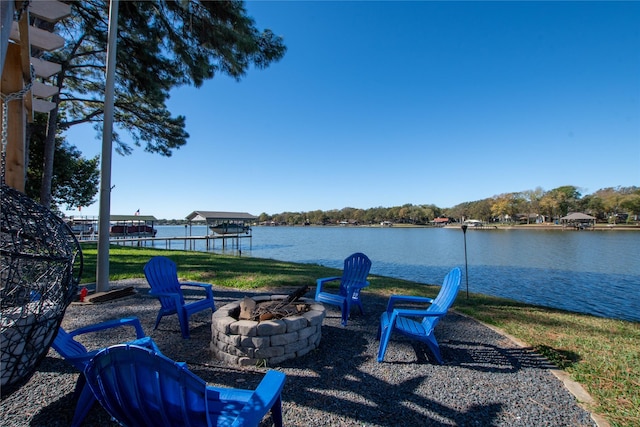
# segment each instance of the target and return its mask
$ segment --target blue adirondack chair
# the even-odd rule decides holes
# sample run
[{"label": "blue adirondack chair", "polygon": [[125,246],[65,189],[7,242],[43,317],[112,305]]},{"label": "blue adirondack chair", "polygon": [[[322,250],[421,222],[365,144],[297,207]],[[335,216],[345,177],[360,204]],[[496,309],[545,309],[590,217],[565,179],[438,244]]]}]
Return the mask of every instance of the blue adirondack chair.
[{"label": "blue adirondack chair", "polygon": [[[151,288],[150,294],[159,298],[161,307],[158,313],[154,329],[157,329],[159,323],[163,316],[168,315],[177,314],[179,321],[182,335],[185,339],[190,337],[189,328],[189,319],[192,314],[203,310],[210,309],[214,312],[215,308],[212,285],[208,284],[193,282],[187,282],[179,283],[176,264],[168,258],[161,256],[157,256],[152,258],[144,267],[144,274]],[[184,298],[182,286],[188,286],[200,287],[206,293],[204,298],[190,303],[186,303]]]},{"label": "blue adirondack chair", "polygon": [[[360,292],[362,288],[369,286],[369,282],[366,280],[371,267],[371,261],[364,253],[354,253],[344,260],[343,276],[321,278],[317,280],[315,299],[316,301],[341,307],[342,325],[346,326],[350,313],[351,305],[354,304],[359,307],[361,314],[365,314],[360,297]],[[340,280],[340,285],[338,293],[327,292],[324,287],[328,282]]]},{"label": "blue adirondack chair", "polygon": [[[74,366],[80,373],[76,385],[74,393],[77,399],[81,394],[85,387],[85,377],[83,373],[87,364],[102,348],[92,350],[88,350],[79,342],[75,340],[77,336],[88,333],[96,332],[123,326],[130,326],[135,329],[137,338],[129,343],[149,348],[155,351],[159,351],[155,343],[151,338],[146,336],[138,319],[134,317],[111,320],[79,328],[67,333],[61,326],[51,346],[64,358],[64,360]],[[90,392],[88,397],[82,405],[78,404],[76,411],[79,423],[83,420],[90,409],[95,400],[89,398],[93,396]]]},{"label": "blue adirondack chair", "polygon": [[[449,272],[445,277],[436,299],[414,296],[393,295],[389,298],[387,309],[381,316],[378,337],[380,341],[378,356],[378,363],[383,361],[387,346],[392,332],[396,331],[399,333],[426,343],[438,362],[443,363],[438,343],[434,334],[434,329],[438,322],[447,312],[453,303],[459,291],[461,274],[460,269],[456,267]],[[394,308],[396,303],[408,304],[429,305],[424,309],[402,308]]]},{"label": "blue adirondack chair", "polygon": [[152,350],[132,345],[116,345],[102,351],[94,357],[85,370],[88,386],[80,398],[80,403],[92,393],[110,415],[122,424],[130,427],[143,426],[166,427],[185,426],[257,426],[270,410],[276,427],[282,427],[281,393],[286,378],[284,373],[269,370],[255,390],[247,390],[209,386],[199,377],[190,371],[184,363],[174,361]]}]

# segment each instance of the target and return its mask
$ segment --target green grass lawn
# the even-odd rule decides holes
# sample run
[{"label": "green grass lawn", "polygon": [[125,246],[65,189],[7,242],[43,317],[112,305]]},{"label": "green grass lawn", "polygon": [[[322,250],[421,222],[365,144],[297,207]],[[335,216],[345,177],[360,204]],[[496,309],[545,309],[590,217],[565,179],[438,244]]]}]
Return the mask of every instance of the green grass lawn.
[{"label": "green grass lawn", "polygon": [[[518,303],[510,300],[475,294],[460,294],[454,305],[455,310],[497,327],[526,343],[558,366],[583,386],[596,401],[590,410],[603,416],[614,426],[640,426],[640,323],[607,319]],[[110,280],[144,277],[143,266],[152,256],[166,255],[178,263],[180,279],[214,283],[221,286],[243,289],[254,289],[309,285],[314,289],[316,278],[341,275],[341,271],[314,264],[299,264],[259,258],[226,256],[202,252],[179,251],[117,246],[110,246]],[[440,288],[414,282],[372,275],[370,279],[371,285],[367,291],[386,296],[393,293],[435,296]],[[97,250],[95,244],[83,244],[84,262],[83,283],[95,283]]]}]

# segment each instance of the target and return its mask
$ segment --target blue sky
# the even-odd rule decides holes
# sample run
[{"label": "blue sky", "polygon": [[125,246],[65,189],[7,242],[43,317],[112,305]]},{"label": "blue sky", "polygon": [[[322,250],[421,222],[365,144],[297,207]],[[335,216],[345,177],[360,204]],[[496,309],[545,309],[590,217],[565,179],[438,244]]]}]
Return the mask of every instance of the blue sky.
[{"label": "blue sky", "polygon": [[[353,208],[389,207],[407,204],[434,204],[442,208],[510,192],[575,184],[585,195],[606,187],[640,185],[640,11],[640,2],[393,2],[262,1],[245,3],[258,28],[269,28],[283,37],[289,50],[283,59],[264,70],[250,70],[240,82],[221,75],[198,88],[184,87],[174,90],[168,104],[173,115],[185,115],[190,141],[168,159],[137,148],[132,156],[113,155],[111,214],[140,214],[164,218],[183,218],[195,210],[239,211],[253,214]],[[66,137],[88,157],[101,153],[101,138],[91,128],[72,129]],[[98,215],[99,202],[92,205],[65,214]]]}]

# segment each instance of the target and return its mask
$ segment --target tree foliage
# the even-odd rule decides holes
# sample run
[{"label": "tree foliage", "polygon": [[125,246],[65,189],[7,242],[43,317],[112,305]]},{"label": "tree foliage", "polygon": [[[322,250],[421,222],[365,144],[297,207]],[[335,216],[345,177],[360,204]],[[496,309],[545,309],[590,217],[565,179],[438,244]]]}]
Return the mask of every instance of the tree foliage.
[{"label": "tree foliage", "polygon": [[[269,30],[259,31],[241,1],[186,1],[155,0],[151,1],[119,2],[113,141],[116,151],[127,155],[134,149],[123,135],[128,136],[133,145],[153,153],[168,156],[185,144],[189,135],[186,131],[186,117],[173,115],[166,106],[171,90],[182,85],[199,86],[220,73],[239,80],[252,66],[261,69],[282,58],[286,50],[282,39]],[[45,163],[41,199],[45,205],[50,191],[45,187],[52,172],[54,138],[58,121],[55,116],[63,110],[69,119],[59,123],[64,128],[83,123],[92,123],[99,132],[103,122],[109,0],[84,0],[70,2],[73,14],[58,24],[58,32],[67,40],[64,48],[42,55],[45,59],[61,64],[62,70],[54,79],[61,92],[52,99],[59,106],[52,111],[45,147]]]},{"label": "tree foliage", "polygon": [[259,221],[267,223],[272,221],[279,225],[300,225],[306,223],[321,225],[337,224],[345,221],[350,224],[370,225],[388,221],[398,224],[430,225],[435,218],[447,217],[452,221],[462,222],[467,219],[476,219],[486,222],[524,222],[529,223],[532,217],[546,221],[553,221],[570,212],[584,212],[594,216],[602,221],[614,221],[623,212],[630,222],[640,216],[640,187],[627,187],[607,188],[583,197],[576,186],[563,186],[545,192],[541,187],[520,192],[506,193],[477,201],[465,202],[449,208],[441,208],[431,204],[415,205],[411,204],[389,207],[375,207],[367,209],[360,209],[349,207],[327,211],[317,210],[306,212],[286,212],[270,215],[266,213],[260,214]]},{"label": "tree foliage", "polygon": [[[51,208],[56,210],[65,205],[68,210],[83,206],[88,206],[95,202],[94,198],[98,191],[99,177],[99,160],[97,156],[90,159],[84,158],[79,150],[74,146],[66,142],[60,133],[55,140],[55,159],[53,167],[52,186],[52,197]],[[36,114],[34,122],[31,128],[31,135],[29,147],[29,161],[26,180],[25,193],[34,200],[39,201],[43,166],[44,160],[43,156],[46,130],[46,114]]]}]

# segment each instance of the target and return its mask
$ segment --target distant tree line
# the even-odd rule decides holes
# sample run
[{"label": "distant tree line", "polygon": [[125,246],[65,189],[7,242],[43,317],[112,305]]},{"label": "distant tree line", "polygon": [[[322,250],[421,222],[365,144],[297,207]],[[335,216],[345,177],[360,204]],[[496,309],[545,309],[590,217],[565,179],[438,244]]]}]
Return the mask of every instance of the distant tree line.
[{"label": "distant tree line", "polygon": [[271,215],[266,213],[259,214],[259,222],[281,225],[324,225],[344,223],[356,225],[378,224],[384,221],[400,224],[429,225],[436,218],[447,218],[452,222],[459,222],[469,219],[476,219],[485,222],[516,222],[521,223],[552,222],[572,212],[583,212],[595,217],[598,221],[616,223],[637,221],[640,214],[640,187],[626,187],[604,188],[584,197],[576,186],[562,186],[546,192],[540,186],[533,190],[501,194],[477,201],[465,202],[449,208],[441,208],[431,204],[414,205],[410,204],[392,207],[378,207],[366,209],[348,207],[328,211],[318,210],[303,212],[285,212]]}]

